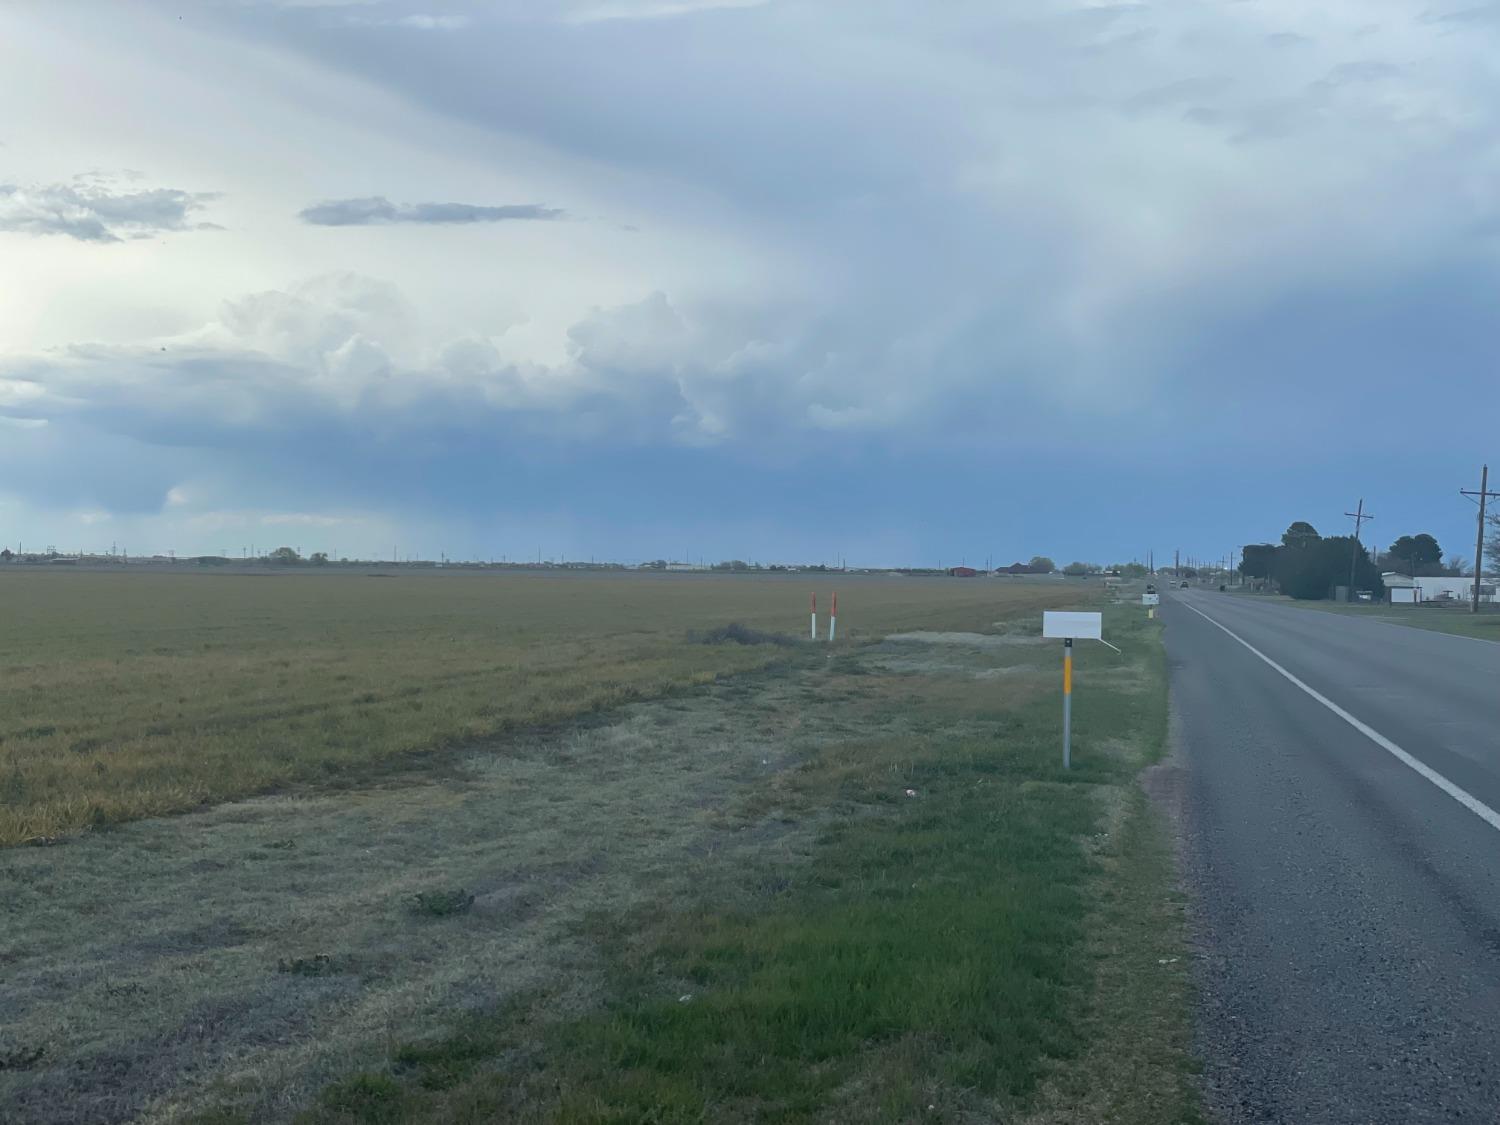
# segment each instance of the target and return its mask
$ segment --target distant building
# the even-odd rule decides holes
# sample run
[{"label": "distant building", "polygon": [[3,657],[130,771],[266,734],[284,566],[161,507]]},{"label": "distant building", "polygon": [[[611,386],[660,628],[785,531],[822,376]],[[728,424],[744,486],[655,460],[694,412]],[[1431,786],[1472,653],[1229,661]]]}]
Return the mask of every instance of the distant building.
[{"label": "distant building", "polygon": [[947,572],[949,576],[955,577],[970,578],[977,576],[978,570],[966,566],[950,567]]},{"label": "distant building", "polygon": [[[1417,604],[1437,602],[1466,602],[1472,598],[1476,579],[1472,577],[1430,576],[1411,577],[1394,573],[1381,575],[1392,604]],[[1494,602],[1496,598],[1496,585],[1480,582],[1478,599],[1482,602]]]}]

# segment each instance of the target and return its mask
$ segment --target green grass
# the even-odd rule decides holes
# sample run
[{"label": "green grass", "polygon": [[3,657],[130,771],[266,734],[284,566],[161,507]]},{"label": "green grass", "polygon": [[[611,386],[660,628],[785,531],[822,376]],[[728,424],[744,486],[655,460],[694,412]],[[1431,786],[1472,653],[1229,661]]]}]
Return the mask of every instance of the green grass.
[{"label": "green grass", "polygon": [[[611,964],[606,1000],[585,1015],[554,1019],[546,992],[458,1020],[447,1034],[399,1046],[384,1069],[356,1075],[330,1088],[301,1122],[515,1121],[590,1122],[1009,1120],[1031,1114],[1072,1121],[1103,1105],[1108,1121],[1196,1121],[1188,1071],[1181,923],[1172,900],[1170,855],[1134,781],[1142,766],[1160,757],[1165,735],[1165,682],[1157,630],[1132,611],[1110,611],[1111,634],[1126,656],[1088,648],[1080,656],[1075,770],[1060,769],[1056,698],[1004,690],[985,679],[947,680],[932,698],[893,695],[879,678],[844,677],[833,689],[853,709],[895,706],[925,734],[835,743],[747,804],[745,816],[829,817],[809,861],[795,868],[757,865],[728,873],[692,901],[644,904],[629,919],[599,918],[595,930]],[[1021,664],[1056,655],[1048,645],[1016,654]],[[1110,1060],[1096,1079],[1083,1067],[1102,1053]]]},{"label": "green grass", "polygon": [[[1276,603],[1325,612],[1500,642],[1500,606],[1482,603],[1479,614],[1472,614],[1467,603],[1443,604],[1427,604],[1418,606],[1383,604],[1350,604],[1327,601],[1299,601],[1279,595],[1264,596]],[[1244,595],[1260,597],[1265,595]]]},{"label": "green grass", "polygon": [[840,639],[851,644],[892,629],[990,620],[1021,607],[1065,604],[1079,595],[1071,583],[884,579],[822,574],[792,577],[429,573],[378,577],[356,574],[138,574],[11,571],[0,575],[6,646],[0,653],[0,845],[173,812],[300,783],[350,784],[421,754],[577,717],[793,659],[808,647],[744,642],[805,635],[808,591],[841,593]]}]

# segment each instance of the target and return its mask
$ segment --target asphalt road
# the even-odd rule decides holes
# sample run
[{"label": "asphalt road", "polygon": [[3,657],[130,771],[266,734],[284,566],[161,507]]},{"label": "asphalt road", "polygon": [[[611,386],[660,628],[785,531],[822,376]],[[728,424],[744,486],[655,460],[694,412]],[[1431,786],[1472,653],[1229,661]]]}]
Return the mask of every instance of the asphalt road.
[{"label": "asphalt road", "polygon": [[[1197,1039],[1209,1109],[1223,1122],[1500,1122],[1500,830],[1483,816],[1500,817],[1500,644],[1289,607],[1213,592],[1171,591],[1163,605],[1177,743],[1184,770],[1181,796],[1185,867],[1190,885],[1201,992]],[[1199,614],[1206,614],[1368,729],[1359,729]]]}]

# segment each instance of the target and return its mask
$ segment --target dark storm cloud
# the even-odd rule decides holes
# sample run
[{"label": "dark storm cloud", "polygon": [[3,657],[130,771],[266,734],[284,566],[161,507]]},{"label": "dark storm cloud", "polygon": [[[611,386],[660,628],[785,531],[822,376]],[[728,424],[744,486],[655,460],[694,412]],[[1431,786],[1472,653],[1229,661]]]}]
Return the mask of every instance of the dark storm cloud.
[{"label": "dark storm cloud", "polygon": [[535,204],[519,204],[484,206],[447,202],[429,202],[398,205],[381,196],[327,201],[304,208],[298,215],[307,224],[325,226],[356,226],[397,223],[436,224],[466,224],[517,220],[550,221],[565,217],[562,210]]},{"label": "dark storm cloud", "polygon": [[193,193],[176,189],[154,189],[139,191],[114,191],[105,183],[88,183],[23,186],[0,183],[0,230],[38,235],[61,235],[88,242],[107,243],[122,241],[124,237],[148,237],[159,232],[195,229],[219,229],[213,224],[188,222],[191,215],[217,196],[212,193]]}]

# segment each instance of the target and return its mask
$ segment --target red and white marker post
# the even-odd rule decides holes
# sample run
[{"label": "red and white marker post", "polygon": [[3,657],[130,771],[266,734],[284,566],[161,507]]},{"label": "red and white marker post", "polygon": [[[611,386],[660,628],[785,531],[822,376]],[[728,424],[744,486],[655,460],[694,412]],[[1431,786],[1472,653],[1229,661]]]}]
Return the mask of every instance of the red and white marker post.
[{"label": "red and white marker post", "polygon": [[830,643],[834,642],[836,634],[837,606],[837,595],[835,591],[832,595],[832,605],[830,617],[830,623],[828,639]]}]

